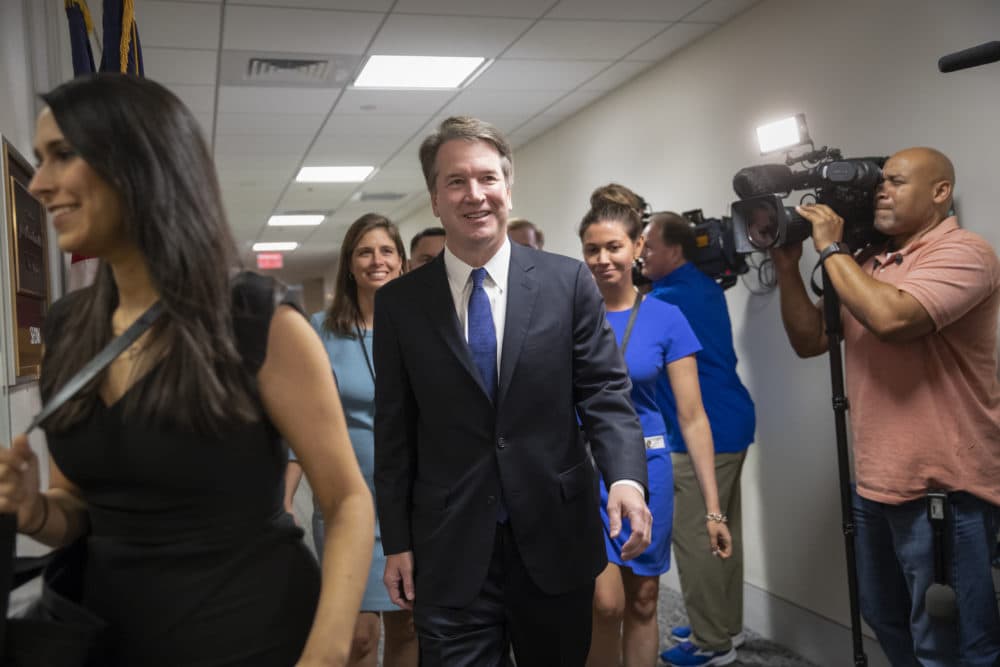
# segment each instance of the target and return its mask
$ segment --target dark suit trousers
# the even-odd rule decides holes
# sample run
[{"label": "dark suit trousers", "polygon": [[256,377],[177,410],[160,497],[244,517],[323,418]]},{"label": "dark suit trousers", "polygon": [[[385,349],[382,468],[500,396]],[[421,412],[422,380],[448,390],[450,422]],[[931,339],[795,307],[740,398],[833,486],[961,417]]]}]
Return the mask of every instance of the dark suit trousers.
[{"label": "dark suit trousers", "polygon": [[525,568],[513,538],[509,524],[498,524],[490,567],[482,590],[475,600],[466,608],[441,607],[423,604],[417,599],[414,611],[414,620],[419,639],[421,667],[504,667],[510,664],[507,657],[512,643],[518,667],[580,667],[584,665],[590,646],[594,581],[581,588],[561,595],[547,595],[534,584]]}]

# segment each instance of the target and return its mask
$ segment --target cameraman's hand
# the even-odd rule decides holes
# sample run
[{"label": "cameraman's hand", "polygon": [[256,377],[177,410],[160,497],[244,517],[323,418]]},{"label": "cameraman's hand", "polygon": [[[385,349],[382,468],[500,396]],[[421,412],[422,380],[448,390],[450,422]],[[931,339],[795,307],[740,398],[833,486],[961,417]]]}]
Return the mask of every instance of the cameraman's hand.
[{"label": "cameraman's hand", "polygon": [[828,206],[821,204],[804,204],[796,207],[796,211],[812,224],[812,238],[815,247],[818,253],[833,243],[841,241],[843,237],[844,220]]},{"label": "cameraman's hand", "polygon": [[802,243],[797,243],[789,245],[771,248],[769,252],[776,271],[778,275],[785,274],[792,272],[798,273],[799,262],[802,255]]}]

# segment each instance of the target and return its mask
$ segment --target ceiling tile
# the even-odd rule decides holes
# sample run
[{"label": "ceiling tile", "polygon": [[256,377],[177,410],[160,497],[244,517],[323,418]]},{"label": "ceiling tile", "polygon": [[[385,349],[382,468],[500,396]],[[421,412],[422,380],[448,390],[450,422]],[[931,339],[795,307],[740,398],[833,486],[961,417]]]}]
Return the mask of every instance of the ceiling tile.
[{"label": "ceiling tile", "polygon": [[220,173],[219,178],[220,182],[224,188],[234,188],[238,187],[259,190],[263,188],[272,188],[276,194],[279,194],[292,174],[289,169],[282,167],[275,167],[268,163],[254,164],[243,161],[242,165],[237,165],[226,169],[225,173]]},{"label": "ceiling tile", "polygon": [[242,134],[305,135],[314,136],[325,118],[325,114],[252,113],[219,113],[217,121],[216,135]]},{"label": "ceiling tile", "polygon": [[361,153],[377,154],[387,156],[393,154],[410,137],[396,137],[389,135],[372,135],[341,133],[327,134],[319,136],[310,149],[310,158],[322,155],[356,154]]},{"label": "ceiling tile", "polygon": [[545,110],[544,115],[570,115],[589,105],[606,94],[604,91],[592,91],[583,90],[570,93]]},{"label": "ceiling tile", "polygon": [[600,19],[616,21],[636,20],[675,21],[683,18],[694,9],[704,2],[704,0],[616,0],[612,2],[605,0],[562,0],[547,16],[547,18],[592,19]]},{"label": "ceiling tile", "polygon": [[307,135],[244,134],[244,135],[220,134],[215,137],[215,155],[243,156],[296,155],[301,156],[308,146],[312,138]]},{"label": "ceiling tile", "polygon": [[437,112],[455,95],[455,91],[400,91],[347,89],[334,110],[334,115],[347,114],[392,114],[396,115],[415,114],[432,114]]},{"label": "ceiling tile", "polygon": [[483,91],[470,89],[465,91],[442,111],[443,115],[469,115],[479,117],[485,117],[491,115],[514,115],[523,114],[532,115],[541,111],[564,94],[560,91]]},{"label": "ceiling tile", "polygon": [[279,184],[283,187],[288,180],[294,176],[294,172],[301,161],[301,154],[288,155],[284,154],[271,154],[266,160],[262,160],[256,165],[248,165],[248,160],[243,156],[223,154],[214,155],[216,165],[220,174],[227,175],[233,170],[240,172],[247,170],[249,166],[260,166],[262,171],[273,171],[286,174]]},{"label": "ceiling tile", "polygon": [[228,0],[228,5],[260,5],[272,7],[309,8],[332,10],[387,11],[392,5],[393,0]]},{"label": "ceiling tile", "polygon": [[391,144],[395,147],[377,146],[366,144],[348,146],[340,144],[329,146],[320,146],[310,149],[303,162],[304,166],[322,166],[329,165],[352,166],[379,166],[389,159],[396,151],[398,144]]},{"label": "ceiling tile", "polygon": [[213,114],[215,103],[215,86],[207,85],[193,85],[171,84],[167,86],[194,114]]},{"label": "ceiling tile", "polygon": [[695,21],[717,22],[720,23],[726,22],[740,13],[759,3],[761,0],[711,0],[689,16],[685,17],[686,20]]},{"label": "ceiling tile", "polygon": [[177,84],[216,85],[216,72],[217,50],[151,48],[143,45],[143,63],[146,77],[165,84]]},{"label": "ceiling tile", "polygon": [[346,135],[387,136],[398,137],[402,140],[407,140],[425,125],[428,119],[426,115],[377,113],[355,114],[335,114],[331,115],[322,131],[322,135]]},{"label": "ceiling tile", "polygon": [[248,6],[233,6],[227,8],[223,44],[224,49],[256,51],[265,51],[300,53],[335,53],[362,54],[382,19],[382,15],[375,13],[331,11]]},{"label": "ceiling tile", "polygon": [[144,0],[136,10],[136,20],[140,30],[140,39],[143,49],[160,47],[173,48],[215,49],[219,48],[220,18],[220,5],[202,3],[170,2],[155,0]]},{"label": "ceiling tile", "polygon": [[529,20],[448,16],[402,15],[393,13],[389,16],[370,48],[369,53],[383,55],[479,56],[487,58],[495,57],[510,45],[531,24]]},{"label": "ceiling tile", "polygon": [[505,58],[496,61],[470,85],[468,89],[487,90],[557,90],[568,91],[574,89],[609,65],[613,61],[545,60],[522,60]]},{"label": "ceiling tile", "polygon": [[533,119],[519,129],[511,135],[511,141],[514,146],[520,146],[535,138],[566,120],[567,116],[555,114],[543,114]]},{"label": "ceiling tile", "polygon": [[626,56],[626,60],[654,62],[662,60],[671,54],[696,40],[718,26],[712,23],[675,23],[664,32],[640,47]]},{"label": "ceiling tile", "polygon": [[231,113],[249,112],[299,114],[327,114],[340,91],[281,87],[270,88],[257,86],[251,87],[222,86],[219,90],[219,111]]},{"label": "ceiling tile", "polygon": [[342,205],[354,191],[358,189],[360,184],[355,183],[345,184],[310,184],[292,183],[278,204],[277,210],[286,212],[295,211],[333,211]]},{"label": "ceiling tile", "polygon": [[315,228],[311,227],[271,227],[266,225],[266,217],[262,222],[261,232],[255,240],[257,242],[270,242],[293,241],[301,244],[304,241],[315,232]]},{"label": "ceiling tile", "polygon": [[605,92],[613,90],[634,77],[649,67],[650,63],[642,62],[621,61],[615,64],[597,76],[583,84],[580,89],[586,91],[600,91]]},{"label": "ceiling tile", "polygon": [[476,3],[465,0],[399,0],[392,10],[396,13],[408,13],[454,15],[467,15],[501,17],[536,18],[542,16],[551,4],[551,0],[542,1],[536,0],[505,0],[501,2],[488,2]]},{"label": "ceiling tile", "polygon": [[670,24],[652,21],[638,22],[584,21],[561,20],[541,20],[506,52],[505,56],[513,58],[616,60],[661,31]]}]

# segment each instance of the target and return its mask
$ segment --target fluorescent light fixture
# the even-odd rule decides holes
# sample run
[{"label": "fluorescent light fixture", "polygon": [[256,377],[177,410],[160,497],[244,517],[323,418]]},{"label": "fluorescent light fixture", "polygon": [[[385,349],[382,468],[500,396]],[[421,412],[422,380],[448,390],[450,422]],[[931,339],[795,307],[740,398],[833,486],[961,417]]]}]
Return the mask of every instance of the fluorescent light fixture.
[{"label": "fluorescent light fixture", "polygon": [[254,252],[271,252],[290,251],[295,250],[298,246],[298,242],[259,242],[254,244],[252,248]]},{"label": "fluorescent light fixture", "polygon": [[477,57],[400,56],[390,55],[373,55],[368,60],[353,84],[359,88],[411,88],[450,89],[459,88],[468,79],[486,62],[485,58]]},{"label": "fluorescent light fixture", "polygon": [[296,177],[296,182],[329,183],[347,183],[364,182],[376,168],[372,166],[318,166],[316,167],[302,167]]},{"label": "fluorescent light fixture", "polygon": [[757,127],[756,131],[761,154],[765,154],[811,143],[806,124],[804,114],[799,114]]},{"label": "fluorescent light fixture", "polygon": [[268,221],[268,226],[314,226],[318,225],[323,221],[325,216],[320,214],[288,214],[286,215],[272,215]]}]

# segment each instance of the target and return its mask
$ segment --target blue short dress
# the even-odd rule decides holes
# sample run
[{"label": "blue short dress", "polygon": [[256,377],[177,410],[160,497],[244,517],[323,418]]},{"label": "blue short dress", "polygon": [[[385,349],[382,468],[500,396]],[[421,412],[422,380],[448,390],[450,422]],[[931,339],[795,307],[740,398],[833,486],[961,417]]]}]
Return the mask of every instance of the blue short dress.
[{"label": "blue short dress", "polygon": [[[669,570],[673,504],[673,488],[672,469],[666,424],[656,402],[657,379],[666,374],[666,367],[669,363],[698,352],[701,347],[685,317],[677,307],[655,299],[646,298],[641,304],[626,348],[625,359],[632,384],[631,397],[646,439],[649,488],[649,507],[653,517],[652,542],[646,551],[630,561],[622,562],[621,549],[631,533],[626,520],[618,537],[610,539],[607,510],[607,489],[605,481],[601,480],[601,510],[609,561],[627,567],[639,576],[657,576]],[[630,315],[629,310],[606,313],[620,346]]]}]

